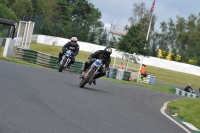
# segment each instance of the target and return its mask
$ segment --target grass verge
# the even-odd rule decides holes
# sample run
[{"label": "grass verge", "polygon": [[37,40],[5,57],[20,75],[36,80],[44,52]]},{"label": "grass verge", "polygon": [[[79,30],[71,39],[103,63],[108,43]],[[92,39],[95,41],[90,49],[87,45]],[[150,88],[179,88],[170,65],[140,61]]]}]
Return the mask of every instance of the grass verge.
[{"label": "grass verge", "polygon": [[184,98],[182,99],[176,100],[169,103],[168,106],[169,110],[173,115],[173,110],[178,110],[178,117],[192,124],[199,129],[200,129],[200,112],[199,114],[200,108],[200,99],[198,98],[194,99],[190,98]]},{"label": "grass verge", "polygon": [[11,62],[21,64],[32,66],[35,66],[43,68],[45,67],[35,64],[29,63],[25,61],[19,60],[12,58],[8,58],[1,56],[3,55],[4,47],[2,47],[0,53],[0,60]]},{"label": "grass verge", "polygon": [[0,60],[2,60],[15,63],[26,65],[33,66],[42,67],[40,68],[45,68],[45,67],[35,64],[30,63],[23,61],[11,58],[1,57],[0,55]]},{"label": "grass verge", "polygon": [[129,82],[122,80],[113,79],[105,77],[100,78],[103,80],[105,80],[118,83],[126,84],[135,85],[143,87],[148,88],[155,90],[157,90],[163,92],[174,94],[173,88],[168,86],[162,86],[152,85],[144,83],[134,82]]}]

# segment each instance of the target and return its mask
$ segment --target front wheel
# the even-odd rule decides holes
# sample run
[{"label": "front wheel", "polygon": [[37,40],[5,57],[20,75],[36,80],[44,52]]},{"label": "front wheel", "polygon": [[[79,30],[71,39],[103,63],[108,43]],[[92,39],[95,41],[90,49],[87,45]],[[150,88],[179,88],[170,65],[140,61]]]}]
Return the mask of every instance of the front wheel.
[{"label": "front wheel", "polygon": [[65,67],[65,64],[67,60],[66,58],[64,59],[63,60],[61,65],[60,63],[59,72],[62,72]]},{"label": "front wheel", "polygon": [[82,79],[81,83],[79,85],[82,89],[84,87],[86,83],[88,83],[91,78],[94,74],[94,71],[91,70],[86,77]]}]

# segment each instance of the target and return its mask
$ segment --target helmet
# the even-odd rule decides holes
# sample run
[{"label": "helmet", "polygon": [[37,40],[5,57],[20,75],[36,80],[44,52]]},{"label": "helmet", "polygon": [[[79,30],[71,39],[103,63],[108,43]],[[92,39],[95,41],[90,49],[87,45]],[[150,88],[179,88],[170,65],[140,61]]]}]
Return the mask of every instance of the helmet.
[{"label": "helmet", "polygon": [[111,55],[112,53],[112,48],[109,46],[107,46],[104,50],[104,56],[106,56],[106,57]]},{"label": "helmet", "polygon": [[76,37],[72,37],[71,40],[72,45],[76,45],[78,40]]}]

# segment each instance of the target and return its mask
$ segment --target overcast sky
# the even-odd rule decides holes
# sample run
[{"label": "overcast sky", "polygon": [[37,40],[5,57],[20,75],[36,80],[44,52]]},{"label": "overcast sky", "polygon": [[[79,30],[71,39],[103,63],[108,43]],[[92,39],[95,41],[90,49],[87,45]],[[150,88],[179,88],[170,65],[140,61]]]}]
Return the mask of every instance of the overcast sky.
[{"label": "overcast sky", "polygon": [[[144,2],[147,8],[150,9],[152,5],[153,1],[154,0],[90,0],[91,3],[97,8],[101,11],[102,15],[101,21],[104,23],[110,23],[116,19],[116,25],[124,26],[128,24],[129,24],[128,19],[129,18],[131,17],[134,3],[143,2]],[[176,16],[179,15],[186,18],[191,14],[194,13],[192,14],[198,15],[200,12],[200,0],[156,0],[155,4],[154,13],[157,17],[155,28],[156,28],[159,32],[160,22],[164,21],[167,22],[171,18],[176,21]]]}]

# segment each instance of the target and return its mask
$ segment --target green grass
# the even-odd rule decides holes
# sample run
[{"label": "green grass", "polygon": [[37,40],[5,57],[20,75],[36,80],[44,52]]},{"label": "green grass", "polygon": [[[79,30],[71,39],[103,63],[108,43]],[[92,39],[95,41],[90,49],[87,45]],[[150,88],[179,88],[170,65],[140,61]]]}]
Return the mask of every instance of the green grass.
[{"label": "green grass", "polygon": [[[58,56],[59,52],[61,52],[62,47],[58,46],[53,46],[40,44],[32,43],[30,47],[30,49],[38,51],[52,55],[57,56]],[[76,58],[77,61],[85,62],[86,61],[88,57],[91,53],[82,51],[80,51]]]},{"label": "green grass", "polygon": [[165,83],[178,85],[183,86],[185,86],[190,83],[192,87],[197,89],[198,88],[200,87],[200,83],[199,80],[200,76],[178,72],[177,72],[170,70],[158,68],[150,66],[148,66],[147,69],[148,73],[152,74],[150,75],[155,75],[156,77],[156,82],[160,82]]},{"label": "green grass", "polygon": [[128,82],[123,80],[119,80],[110,78],[102,77],[101,79],[113,82],[125,84],[135,85],[143,87],[148,88],[155,90],[157,90],[163,92],[174,94],[173,87],[165,86],[152,85],[144,83],[134,82]]},{"label": "green grass", "polygon": [[[200,76],[195,76],[195,75],[178,72],[169,70],[156,67],[151,66],[147,66],[147,73],[151,75],[155,75],[155,81],[158,82],[164,83],[177,85],[180,86],[185,86],[189,83],[191,84],[193,88],[197,88],[196,89],[200,87],[200,83],[199,80]],[[56,56],[58,56],[58,54],[61,50],[61,47],[59,46],[53,46],[40,44],[32,43],[31,45],[31,49],[34,50],[40,51],[42,52]],[[77,61],[82,61],[82,62],[86,61],[88,57],[91,53],[82,51],[81,50],[76,58]],[[129,66],[133,68],[139,68],[139,65],[132,62],[130,62]],[[117,64],[119,64],[122,62],[126,63],[126,61],[121,59],[117,59]],[[114,58],[112,58],[110,66],[112,67],[113,66]]]},{"label": "green grass", "polygon": [[173,110],[178,110],[178,117],[192,124],[199,129],[200,129],[200,112],[199,114],[200,108],[200,100],[199,98],[195,99],[187,98],[183,98],[185,99],[182,99],[170,102],[168,105],[168,107],[171,113],[173,114]]}]

